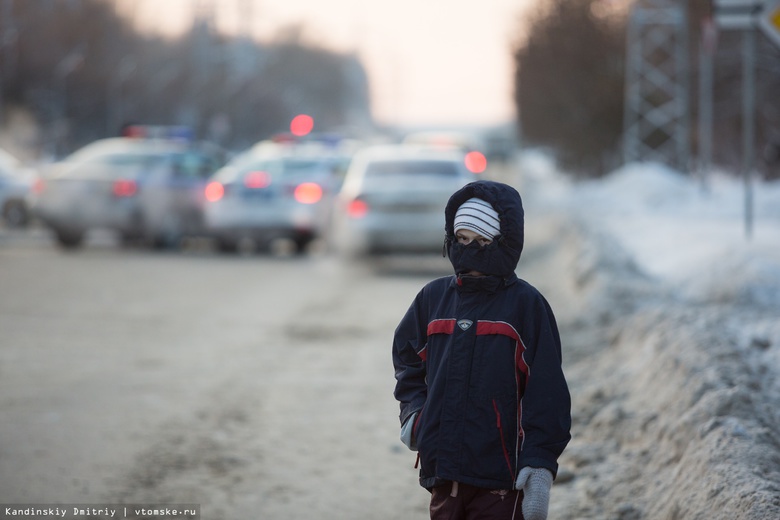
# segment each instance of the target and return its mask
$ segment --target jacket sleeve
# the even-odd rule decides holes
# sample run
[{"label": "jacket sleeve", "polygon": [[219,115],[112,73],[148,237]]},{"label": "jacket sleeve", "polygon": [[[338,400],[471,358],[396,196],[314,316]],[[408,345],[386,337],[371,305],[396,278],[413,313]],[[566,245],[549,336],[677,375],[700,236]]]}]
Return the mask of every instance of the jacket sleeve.
[{"label": "jacket sleeve", "polygon": [[537,294],[536,300],[533,306],[534,312],[524,320],[527,342],[524,357],[528,370],[525,390],[521,405],[521,424],[523,431],[523,442],[517,471],[526,466],[547,468],[556,476],[558,467],[557,460],[570,440],[571,418],[571,398],[562,367],[561,341],[553,313],[548,303],[541,294]]},{"label": "jacket sleeve", "polygon": [[426,364],[420,353],[425,346],[427,339],[427,321],[422,310],[423,290],[417,296],[397,327],[394,336],[392,357],[395,370],[396,385],[394,393],[395,397],[400,403],[400,419],[402,426],[409,416],[423,408],[427,395],[426,372]]}]

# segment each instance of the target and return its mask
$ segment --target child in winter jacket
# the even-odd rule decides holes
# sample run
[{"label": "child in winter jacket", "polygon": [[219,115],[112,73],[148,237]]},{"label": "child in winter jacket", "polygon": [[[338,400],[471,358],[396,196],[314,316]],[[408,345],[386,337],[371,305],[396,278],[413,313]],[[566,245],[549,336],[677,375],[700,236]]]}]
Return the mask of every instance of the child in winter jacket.
[{"label": "child in winter jacket", "polygon": [[396,380],[395,397],[400,403],[401,439],[410,449],[418,451],[421,485],[431,492],[431,519],[461,519],[480,518],[546,520],[550,490],[558,468],[557,461],[570,439],[570,396],[561,365],[561,344],[554,315],[547,301],[535,288],[515,275],[524,240],[524,215],[520,195],[509,185],[488,181],[471,182],[451,196],[445,210],[445,247],[456,274],[430,281],[416,297],[394,333],[393,356]]}]

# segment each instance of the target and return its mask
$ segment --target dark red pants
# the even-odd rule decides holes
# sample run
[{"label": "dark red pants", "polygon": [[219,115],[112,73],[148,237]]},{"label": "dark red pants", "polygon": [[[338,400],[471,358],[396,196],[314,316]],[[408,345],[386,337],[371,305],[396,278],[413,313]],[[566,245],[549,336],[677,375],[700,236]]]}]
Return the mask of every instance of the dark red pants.
[{"label": "dark red pants", "polygon": [[446,485],[433,488],[430,506],[430,512],[431,520],[523,520],[521,509],[522,499],[522,491],[508,490],[492,490],[480,488],[461,483],[457,483],[457,490],[454,494],[452,483]]}]

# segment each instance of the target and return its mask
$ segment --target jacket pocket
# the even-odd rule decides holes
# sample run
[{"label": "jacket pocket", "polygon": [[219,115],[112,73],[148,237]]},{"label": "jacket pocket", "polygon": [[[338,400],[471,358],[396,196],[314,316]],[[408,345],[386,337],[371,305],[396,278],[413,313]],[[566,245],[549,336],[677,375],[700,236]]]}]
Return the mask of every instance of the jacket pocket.
[{"label": "jacket pocket", "polygon": [[514,473],[510,457],[508,448],[507,447],[505,433],[503,427],[503,423],[501,418],[501,414],[497,403],[495,399],[493,399],[492,402],[494,410],[496,417],[496,427],[499,433],[503,455],[509,472],[510,478],[513,478]]},{"label": "jacket pocket", "polygon": [[510,487],[514,480],[514,459],[517,439],[516,420],[511,414],[513,398],[497,399],[470,399],[464,418],[463,446],[460,457],[460,470],[463,475],[504,484]]}]

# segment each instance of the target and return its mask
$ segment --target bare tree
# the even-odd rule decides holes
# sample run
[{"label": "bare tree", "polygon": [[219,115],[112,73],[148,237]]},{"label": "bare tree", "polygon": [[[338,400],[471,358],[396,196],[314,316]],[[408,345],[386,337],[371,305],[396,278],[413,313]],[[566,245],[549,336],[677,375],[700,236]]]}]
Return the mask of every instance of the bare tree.
[{"label": "bare tree", "polygon": [[599,0],[550,0],[538,8],[528,25],[531,29],[527,39],[518,45],[515,52],[515,100],[519,116],[520,134],[526,142],[554,150],[563,167],[578,175],[599,176],[617,164],[619,143],[622,130],[625,26],[621,17],[599,16],[594,6]]},{"label": "bare tree", "polygon": [[[56,145],[54,152],[60,154],[99,137],[116,134],[124,123],[190,125],[200,138],[219,136],[225,146],[239,149],[285,129],[296,112],[307,112],[314,116],[320,128],[347,126],[357,113],[363,121],[370,121],[367,80],[362,66],[355,56],[314,47],[288,31],[278,42],[264,46],[248,39],[217,34],[208,23],[196,23],[189,33],[173,40],[136,33],[130,22],[117,14],[112,0],[82,0],[76,3],[45,0],[5,0],[4,20],[12,19],[16,38],[12,52],[0,52],[0,71],[9,70],[13,58],[14,74],[2,76],[0,102],[26,106],[48,132],[47,140]],[[8,32],[10,23],[2,23],[0,29]]]}]

